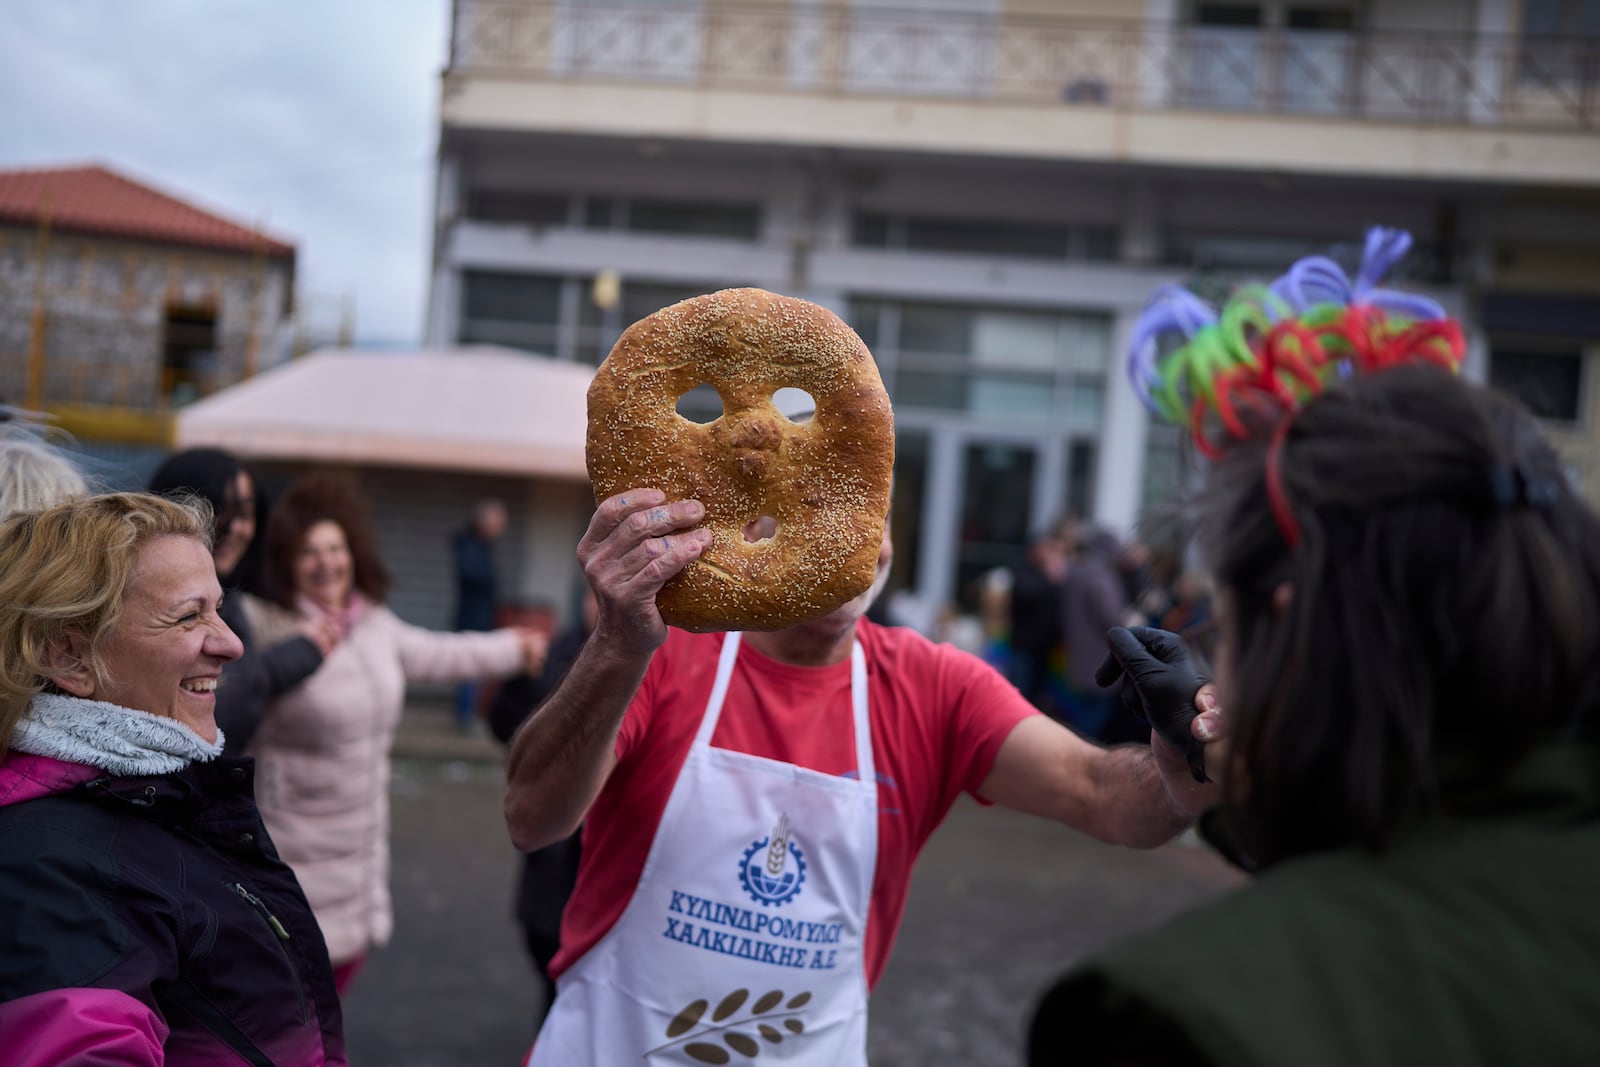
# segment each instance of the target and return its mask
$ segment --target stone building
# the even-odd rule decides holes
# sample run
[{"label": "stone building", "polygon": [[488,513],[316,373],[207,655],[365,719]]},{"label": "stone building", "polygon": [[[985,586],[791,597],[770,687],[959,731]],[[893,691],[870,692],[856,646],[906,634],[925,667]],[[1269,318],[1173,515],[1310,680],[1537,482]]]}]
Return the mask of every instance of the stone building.
[{"label": "stone building", "polygon": [[85,442],[162,447],[171,443],[173,410],[285,359],[296,255],[295,246],[96,165],[76,168],[0,171],[0,401],[50,413],[74,436]]}]

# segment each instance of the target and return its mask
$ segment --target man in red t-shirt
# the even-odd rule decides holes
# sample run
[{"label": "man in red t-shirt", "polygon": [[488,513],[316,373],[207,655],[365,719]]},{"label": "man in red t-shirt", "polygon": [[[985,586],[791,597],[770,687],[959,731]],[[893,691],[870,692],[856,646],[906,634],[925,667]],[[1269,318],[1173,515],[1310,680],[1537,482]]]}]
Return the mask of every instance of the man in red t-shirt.
[{"label": "man in red t-shirt", "polygon": [[865,1064],[866,995],[883,971],[901,917],[914,859],[959,794],[1048,817],[1107,841],[1147,848],[1171,839],[1211,802],[1214,787],[1195,784],[1184,756],[1156,738],[1150,746],[1099,749],[1039,713],[981,660],[907,630],[877,626],[862,618],[886,579],[893,548],[885,530],[873,589],[823,619],[772,633],[694,634],[666,628],[654,604],[657,591],[710,543],[701,505],[644,488],[610,498],[598,508],[578,552],[600,610],[592,637],[562,684],[513,741],[505,809],[512,840],[527,851],[583,829],[583,862],[563,923],[557,1000],[530,1058],[531,1064],[718,1063],[783,1043],[786,1063]]}]

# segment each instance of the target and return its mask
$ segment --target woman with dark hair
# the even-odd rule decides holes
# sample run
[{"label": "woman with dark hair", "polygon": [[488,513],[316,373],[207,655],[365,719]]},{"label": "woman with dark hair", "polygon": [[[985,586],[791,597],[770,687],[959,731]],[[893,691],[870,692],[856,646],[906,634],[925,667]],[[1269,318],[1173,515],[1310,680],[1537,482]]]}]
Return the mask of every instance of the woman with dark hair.
[{"label": "woman with dark hair", "polygon": [[[1227,801],[1201,821],[1207,839],[1260,878],[1238,893],[1079,964],[1046,995],[1031,1028],[1031,1064],[1580,1064],[1600,1058],[1600,527],[1527,412],[1442,368],[1461,353],[1460,330],[1441,315],[1405,314],[1402,295],[1367,289],[1381,271],[1367,268],[1342,308],[1275,307],[1272,296],[1296,291],[1282,281],[1263,303],[1269,313],[1252,337],[1255,366],[1213,383],[1228,442],[1196,438],[1216,459],[1198,501],[1199,547],[1217,584],[1220,633],[1215,695],[1229,728],[1232,755],[1217,765]],[[1172,635],[1113,633],[1113,674],[1127,671],[1125,691],[1169,737],[1186,742],[1195,701],[1210,696]],[[1369,260],[1380,258],[1392,236],[1369,238]]]},{"label": "woman with dark hair", "polygon": [[259,541],[257,536],[266,510],[251,473],[237,457],[218,449],[196,448],[172,454],[157,468],[148,485],[148,491],[173,498],[196,497],[206,500],[214,517],[212,552],[216,571],[227,595],[220,609],[223,619],[243,643],[245,655],[225,666],[216,698],[216,719],[223,732],[226,754],[239,756],[251,741],[270,702],[315,671],[340,638],[338,627],[323,619],[308,619],[280,640],[264,646],[256,643],[244,609],[243,587]]},{"label": "woman with dark hair", "polygon": [[258,803],[282,857],[295,869],[325,935],[342,994],[373,947],[386,943],[393,927],[388,884],[388,810],[389,752],[400,718],[407,684],[502,677],[524,668],[536,674],[544,661],[545,637],[509,628],[486,633],[437,633],[406,624],[384,605],[389,583],[363,499],[354,483],[338,476],[315,473],[292,482],[274,506],[265,537],[265,579],[271,602],[250,598],[249,610],[256,632],[266,638],[289,632],[315,618],[336,624],[344,636],[314,676],[278,698],[249,749],[257,761]]}]

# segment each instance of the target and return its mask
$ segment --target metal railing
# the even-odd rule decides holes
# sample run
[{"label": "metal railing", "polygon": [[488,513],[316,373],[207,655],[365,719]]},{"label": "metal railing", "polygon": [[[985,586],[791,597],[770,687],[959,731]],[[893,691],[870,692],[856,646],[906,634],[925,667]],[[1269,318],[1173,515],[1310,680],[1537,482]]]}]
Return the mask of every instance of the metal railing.
[{"label": "metal railing", "polygon": [[1411,32],[1269,31],[1147,22],[1101,22],[1064,18],[815,7],[774,3],[746,6],[668,0],[643,6],[607,0],[455,0],[449,72],[567,81],[630,81],[813,94],[912,97],[1123,109],[1179,109],[1437,123],[1594,129],[1600,125],[1600,40]]}]

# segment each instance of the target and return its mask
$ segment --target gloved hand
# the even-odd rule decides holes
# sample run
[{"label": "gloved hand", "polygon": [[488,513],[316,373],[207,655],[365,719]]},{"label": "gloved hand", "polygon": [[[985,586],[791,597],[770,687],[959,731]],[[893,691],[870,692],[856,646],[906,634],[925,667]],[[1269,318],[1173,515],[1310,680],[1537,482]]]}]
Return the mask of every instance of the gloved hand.
[{"label": "gloved hand", "polygon": [[1148,723],[1169,744],[1185,755],[1196,782],[1207,782],[1202,743],[1191,733],[1191,724],[1199,712],[1194,703],[1197,692],[1206,682],[1192,666],[1186,644],[1177,634],[1150,627],[1116,628],[1106,632],[1110,653],[1095,673],[1096,683],[1108,689],[1121,678],[1120,699],[1123,707]]}]

